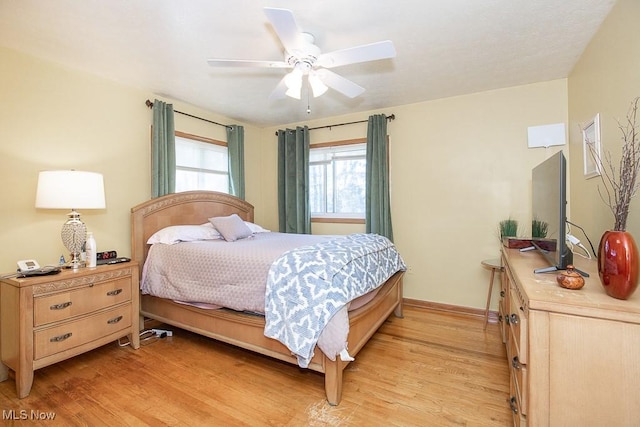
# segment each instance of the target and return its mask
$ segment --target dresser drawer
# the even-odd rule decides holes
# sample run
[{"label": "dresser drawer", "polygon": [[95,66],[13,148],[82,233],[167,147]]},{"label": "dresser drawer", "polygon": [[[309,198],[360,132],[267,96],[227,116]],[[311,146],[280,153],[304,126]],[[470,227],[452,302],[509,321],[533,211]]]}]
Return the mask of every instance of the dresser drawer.
[{"label": "dresser drawer", "polygon": [[511,282],[509,292],[509,306],[506,321],[509,325],[511,335],[517,350],[516,354],[517,354],[521,363],[527,364],[528,354],[528,341],[527,316],[524,310],[524,306],[514,282]]},{"label": "dresser drawer", "polygon": [[34,326],[36,327],[57,321],[69,319],[131,300],[131,277],[124,277],[118,279],[55,293],[34,298]]},{"label": "dresser drawer", "polygon": [[498,315],[499,329],[501,334],[502,342],[506,344],[507,340],[508,326],[506,325],[505,318],[507,314],[505,306],[505,300],[503,297],[499,302],[498,311]]},{"label": "dresser drawer", "polygon": [[510,399],[509,403],[513,414],[513,425],[516,427],[527,426],[527,421],[526,416],[522,413],[521,408],[522,407],[521,403],[518,399],[515,389],[514,379],[512,375],[510,386]]},{"label": "dresser drawer", "polygon": [[511,336],[507,348],[507,353],[509,360],[510,375],[512,384],[512,388],[520,405],[520,412],[525,415],[527,414],[527,386],[528,388],[527,379],[527,365],[521,362],[517,349],[515,345],[515,340],[513,336]]},{"label": "dresser drawer", "polygon": [[124,335],[130,332],[130,328],[132,324],[132,308],[131,303],[119,306],[106,311],[55,326],[34,331],[34,361],[81,345],[122,330]]},{"label": "dresser drawer", "polygon": [[[500,297],[498,307],[498,315],[499,329],[501,334],[502,342],[506,344],[508,339],[509,328],[505,318],[508,314],[508,298],[509,294],[508,291],[510,280],[509,274],[507,268],[503,268],[500,278]],[[501,260],[502,266],[506,265],[504,257]]]}]

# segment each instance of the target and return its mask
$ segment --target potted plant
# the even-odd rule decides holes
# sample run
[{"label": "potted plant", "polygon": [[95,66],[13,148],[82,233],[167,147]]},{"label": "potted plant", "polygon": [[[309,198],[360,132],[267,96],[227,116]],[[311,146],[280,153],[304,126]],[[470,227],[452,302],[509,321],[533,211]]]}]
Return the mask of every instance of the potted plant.
[{"label": "potted plant", "polygon": [[507,220],[502,220],[499,224],[499,231],[500,239],[503,245],[508,248],[514,248],[521,249],[527,247],[531,245],[531,241],[523,239],[517,237],[518,233],[518,221],[511,218],[505,219]]},{"label": "potted plant", "polygon": [[500,237],[502,241],[506,237],[516,237],[518,228],[518,221],[510,218],[505,220],[500,221],[499,226]]},{"label": "potted plant", "polygon": [[598,188],[601,197],[605,203],[612,211],[614,218],[614,228],[604,233],[600,241],[598,252],[598,274],[607,294],[617,299],[628,299],[638,286],[638,249],[632,235],[626,231],[626,226],[631,200],[637,192],[640,185],[638,177],[640,173],[640,130],[637,123],[637,115],[640,97],[632,102],[626,117],[626,123],[618,123],[622,134],[621,156],[618,167],[615,166],[610,153],[606,152],[601,162],[601,177],[604,189]]},{"label": "potted plant", "polygon": [[534,218],[532,221],[532,238],[539,238],[537,239],[545,238],[547,237],[548,229],[548,223],[544,221],[540,220]]}]

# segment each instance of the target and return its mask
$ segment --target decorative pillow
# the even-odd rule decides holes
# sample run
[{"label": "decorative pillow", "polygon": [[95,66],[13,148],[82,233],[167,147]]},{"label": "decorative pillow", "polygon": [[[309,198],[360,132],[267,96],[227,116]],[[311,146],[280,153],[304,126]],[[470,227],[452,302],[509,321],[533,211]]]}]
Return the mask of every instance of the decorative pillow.
[{"label": "decorative pillow", "polygon": [[270,230],[265,229],[259,225],[246,221],[245,222],[245,223],[253,233],[259,233],[270,232]]},{"label": "decorative pillow", "polygon": [[214,227],[222,236],[225,240],[231,242],[251,236],[253,233],[249,227],[245,223],[237,214],[233,214],[225,217],[217,217],[209,218],[210,222]]},{"label": "decorative pillow", "polygon": [[204,240],[212,240],[221,239],[220,233],[213,227],[209,224],[204,225],[179,225],[166,227],[156,232],[148,239],[147,243],[150,244],[161,243],[170,245],[180,242],[184,242]]}]

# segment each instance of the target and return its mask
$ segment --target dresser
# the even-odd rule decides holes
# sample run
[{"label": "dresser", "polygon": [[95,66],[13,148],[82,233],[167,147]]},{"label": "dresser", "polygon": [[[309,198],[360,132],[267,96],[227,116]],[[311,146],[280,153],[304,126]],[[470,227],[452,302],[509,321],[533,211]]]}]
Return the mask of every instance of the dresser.
[{"label": "dresser", "polygon": [[566,290],[556,283],[556,273],[534,274],[534,269],[546,266],[544,259],[536,251],[520,252],[516,249],[502,248],[503,271],[499,307],[500,326],[507,351],[510,374],[510,400],[515,426],[637,426],[640,419],[640,291],[627,300],[618,300],[606,295],[600,284],[595,261],[574,256],[575,267],[590,274],[585,280],[585,286],[579,290]]},{"label": "dresser", "polygon": [[8,379],[8,369],[14,371],[18,397],[23,398],[30,394],[35,370],[61,361],[127,336],[129,344],[135,349],[139,348],[139,307],[138,264],[133,262],[74,270],[64,270],[58,274],[39,277],[2,279],[0,286],[0,380]]}]

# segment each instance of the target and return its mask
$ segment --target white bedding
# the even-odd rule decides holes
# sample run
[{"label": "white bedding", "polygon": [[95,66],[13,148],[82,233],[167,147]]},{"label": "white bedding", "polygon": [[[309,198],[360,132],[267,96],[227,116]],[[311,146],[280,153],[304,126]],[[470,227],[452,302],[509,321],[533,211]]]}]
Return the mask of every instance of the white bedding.
[{"label": "white bedding", "polygon": [[[252,237],[231,242],[216,240],[185,242],[174,244],[155,244],[151,246],[143,270],[141,285],[142,293],[193,305],[203,308],[224,307],[239,311],[247,311],[261,314],[265,314],[265,293],[269,270],[274,262],[284,253],[292,249],[327,241],[337,236],[307,235],[269,232],[267,233],[254,233]],[[319,348],[332,360],[341,352],[343,360],[348,358],[346,341],[349,329],[348,317],[345,309],[338,312],[323,331],[318,341]],[[372,292],[351,302],[355,306],[360,306],[376,294]]]},{"label": "white bedding", "polygon": [[171,245],[161,244],[152,244],[144,266],[141,284],[142,293],[169,299],[187,302],[213,304],[239,311],[249,311],[264,314],[265,302],[265,290],[269,269],[275,260],[283,253],[291,249],[328,240],[330,236],[291,234],[270,232],[268,233],[256,233],[252,237],[231,242],[215,240],[184,242]]}]

